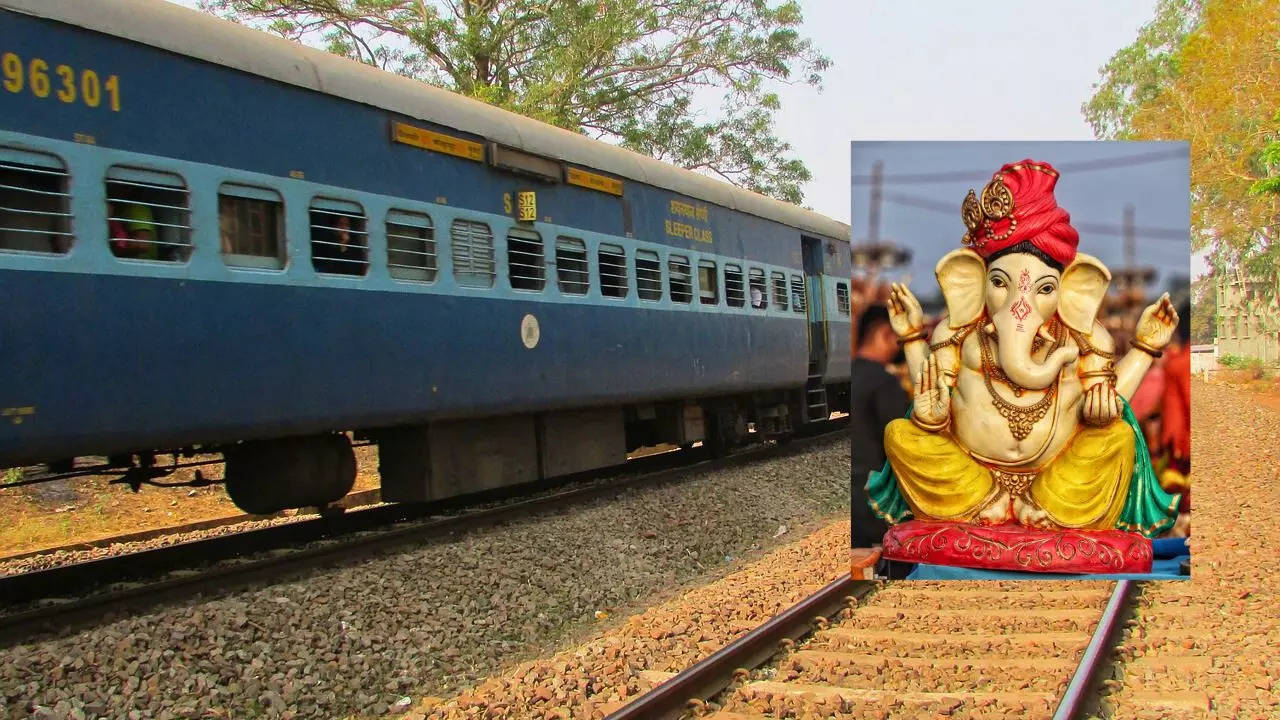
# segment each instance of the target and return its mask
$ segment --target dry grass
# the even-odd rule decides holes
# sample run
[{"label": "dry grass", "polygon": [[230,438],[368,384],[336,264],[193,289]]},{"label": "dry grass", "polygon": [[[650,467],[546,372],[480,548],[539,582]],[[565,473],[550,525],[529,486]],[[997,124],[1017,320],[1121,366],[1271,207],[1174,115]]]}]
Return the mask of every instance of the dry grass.
[{"label": "dry grass", "polygon": [[[180,526],[195,522],[244,515],[230,500],[220,484],[197,488],[143,486],[136,495],[127,485],[110,483],[115,476],[94,475],[14,488],[0,488],[0,516],[7,520],[0,528],[0,558],[143,531]],[[358,466],[354,492],[379,487],[376,446],[355,448]],[[194,478],[195,469],[180,469],[160,483],[187,482]],[[211,465],[200,468],[206,478],[221,480],[222,465]]]}]

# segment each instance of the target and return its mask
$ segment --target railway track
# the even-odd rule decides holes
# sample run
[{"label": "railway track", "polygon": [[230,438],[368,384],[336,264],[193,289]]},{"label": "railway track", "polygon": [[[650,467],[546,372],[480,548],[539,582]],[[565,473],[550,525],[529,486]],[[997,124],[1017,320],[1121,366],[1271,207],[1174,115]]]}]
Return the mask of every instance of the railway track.
[{"label": "railway track", "polygon": [[[637,487],[675,481],[691,471],[707,472],[796,453],[841,431],[846,422],[839,418],[815,425],[811,432],[786,444],[757,446],[722,458],[709,459],[705,453],[668,453],[634,459],[625,465],[556,481],[556,487],[543,484],[515,489],[524,493],[520,500],[493,493],[451,499],[440,503],[383,505],[343,513],[100,558],[0,578],[0,648],[27,641],[40,634],[88,624],[122,611],[134,611],[203,593],[220,593],[261,581],[279,580],[312,569],[434,538],[444,537],[562,508]],[[581,485],[562,489],[574,481]]]},{"label": "railway track", "polygon": [[610,716],[609,720],[698,717],[708,720],[766,720],[815,717],[830,718],[936,717],[1073,719],[1084,717],[1094,699],[1100,671],[1110,662],[1121,625],[1132,608],[1134,584],[1097,581],[974,583],[878,582],[853,580],[848,574],[685,671],[675,675]]}]

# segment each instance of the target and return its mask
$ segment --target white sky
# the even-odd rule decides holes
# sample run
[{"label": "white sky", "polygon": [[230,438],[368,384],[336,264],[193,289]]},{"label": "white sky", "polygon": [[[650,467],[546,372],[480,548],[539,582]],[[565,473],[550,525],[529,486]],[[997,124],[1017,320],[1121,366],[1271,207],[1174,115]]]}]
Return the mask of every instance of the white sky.
[{"label": "white sky", "polygon": [[[1098,71],[1117,50],[1133,42],[1140,27],[1154,16],[1155,0],[1041,0],[1032,3],[1001,0],[962,3],[945,0],[802,0],[805,18],[803,31],[833,62],[820,93],[806,86],[783,86],[778,131],[813,172],[813,180],[806,186],[804,203],[819,212],[849,222],[849,140],[1086,140],[1094,138],[1080,111],[1099,76]],[[1193,277],[1208,270],[1202,261],[1193,266]]]},{"label": "white sky", "polygon": [[[782,103],[777,130],[814,174],[805,188],[804,204],[833,218],[849,222],[850,140],[1089,140],[1094,136],[1080,113],[1102,66],[1116,50],[1132,42],[1141,26],[1153,17],[1155,0],[1039,0],[1033,3],[1001,0],[962,3],[951,0],[801,0],[805,18],[802,33],[832,60],[821,93],[805,85],[779,87]],[[1193,277],[1207,270],[1201,258],[1193,261]],[[192,8],[197,0],[171,0]]]}]

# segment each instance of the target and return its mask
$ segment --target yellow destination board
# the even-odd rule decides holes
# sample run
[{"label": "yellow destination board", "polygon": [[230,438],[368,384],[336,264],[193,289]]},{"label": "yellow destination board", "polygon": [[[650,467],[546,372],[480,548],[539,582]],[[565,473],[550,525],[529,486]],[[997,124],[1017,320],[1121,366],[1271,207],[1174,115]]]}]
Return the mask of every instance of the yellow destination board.
[{"label": "yellow destination board", "polygon": [[484,148],[482,144],[397,122],[392,122],[392,139],[397,142],[428,150],[452,155],[479,162],[484,162]]},{"label": "yellow destination board", "polygon": [[623,181],[570,167],[566,171],[566,183],[620,196],[623,194]]}]

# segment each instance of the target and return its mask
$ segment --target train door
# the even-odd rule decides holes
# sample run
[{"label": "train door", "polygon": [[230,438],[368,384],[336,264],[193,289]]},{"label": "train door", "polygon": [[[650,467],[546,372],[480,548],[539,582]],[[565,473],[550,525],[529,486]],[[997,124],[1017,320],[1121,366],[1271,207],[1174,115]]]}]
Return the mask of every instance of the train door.
[{"label": "train door", "polygon": [[806,405],[805,420],[809,422],[828,419],[829,411],[823,379],[826,373],[826,363],[828,339],[825,312],[823,274],[824,265],[823,252],[824,244],[820,239],[802,236],[802,258],[805,281],[805,298],[807,311],[809,356],[806,386]]}]

